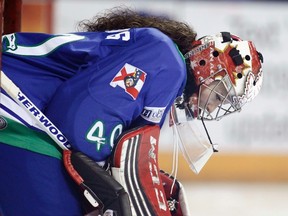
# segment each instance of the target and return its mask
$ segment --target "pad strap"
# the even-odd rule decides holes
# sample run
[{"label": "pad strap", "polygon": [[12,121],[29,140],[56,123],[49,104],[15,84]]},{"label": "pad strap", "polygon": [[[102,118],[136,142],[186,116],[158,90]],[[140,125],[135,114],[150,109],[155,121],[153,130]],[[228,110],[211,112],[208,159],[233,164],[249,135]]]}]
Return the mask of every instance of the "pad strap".
[{"label": "pad strap", "polygon": [[189,209],[188,202],[183,185],[176,179],[172,176],[168,174],[161,170],[160,174],[163,184],[169,208],[172,215],[173,216],[187,216],[191,215]]}]

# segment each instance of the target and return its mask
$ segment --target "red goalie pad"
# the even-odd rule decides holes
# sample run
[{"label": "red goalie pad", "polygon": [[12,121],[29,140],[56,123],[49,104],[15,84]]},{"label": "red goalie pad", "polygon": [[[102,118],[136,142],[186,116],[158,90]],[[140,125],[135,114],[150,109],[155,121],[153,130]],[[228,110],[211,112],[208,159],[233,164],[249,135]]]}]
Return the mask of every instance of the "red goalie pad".
[{"label": "red goalie pad", "polygon": [[132,213],[138,216],[143,215],[151,215],[171,216],[167,203],[158,165],[158,144],[160,129],[158,126],[145,126],[143,127],[134,129],[134,130],[124,134],[120,139],[115,148],[113,161],[111,170],[114,178],[118,180],[126,190],[130,197]]}]

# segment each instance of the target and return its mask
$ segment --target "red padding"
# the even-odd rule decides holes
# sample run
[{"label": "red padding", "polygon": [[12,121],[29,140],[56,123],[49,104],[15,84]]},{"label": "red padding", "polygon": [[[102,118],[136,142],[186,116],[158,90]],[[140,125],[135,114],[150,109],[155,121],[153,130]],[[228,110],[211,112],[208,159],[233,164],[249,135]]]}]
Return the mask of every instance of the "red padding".
[{"label": "red padding", "polygon": [[64,165],[68,173],[75,182],[79,185],[81,185],[84,181],[77,171],[74,168],[71,162],[71,157],[72,151],[68,150],[64,150],[63,153],[63,159]]}]

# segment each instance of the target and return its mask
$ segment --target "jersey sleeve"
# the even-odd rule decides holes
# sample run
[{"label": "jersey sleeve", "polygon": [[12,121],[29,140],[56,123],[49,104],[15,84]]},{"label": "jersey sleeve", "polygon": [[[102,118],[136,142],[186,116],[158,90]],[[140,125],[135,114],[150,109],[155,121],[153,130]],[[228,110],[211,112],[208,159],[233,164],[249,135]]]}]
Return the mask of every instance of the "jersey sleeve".
[{"label": "jersey sleeve", "polygon": [[[133,126],[137,125],[148,124],[157,124],[161,126],[164,124],[165,117],[174,101],[176,97],[182,94],[186,81],[186,65],[184,59],[176,46],[171,39],[164,35],[163,35],[154,42],[156,43],[152,51],[153,54],[151,54],[149,64],[145,66],[143,65],[144,70],[148,72],[147,81],[144,85],[144,89],[145,93],[143,110],[142,110],[141,114],[134,123]],[[150,70],[153,73],[149,73]]]}]

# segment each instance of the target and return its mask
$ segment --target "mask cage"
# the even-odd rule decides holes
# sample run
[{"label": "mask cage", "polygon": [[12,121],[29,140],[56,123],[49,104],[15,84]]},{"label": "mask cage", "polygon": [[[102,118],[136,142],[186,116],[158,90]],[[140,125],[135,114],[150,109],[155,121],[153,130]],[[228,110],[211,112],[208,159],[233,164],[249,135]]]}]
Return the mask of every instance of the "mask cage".
[{"label": "mask cage", "polygon": [[[225,116],[229,115],[237,111],[241,111],[241,107],[239,102],[236,97],[237,95],[230,78],[226,70],[224,70],[225,71],[225,75],[220,77],[221,76],[217,76],[218,73],[224,73],[223,72],[223,68],[222,70],[215,73],[209,77],[204,80],[200,86],[198,100],[198,114],[197,119],[206,120],[219,120]],[[204,106],[200,104],[201,98],[201,93],[203,89],[209,89],[210,93],[208,97]],[[211,87],[204,82],[207,80],[212,78],[210,77],[217,77],[216,81],[218,81],[218,82],[215,86]],[[213,103],[211,101],[215,101],[215,97],[216,97],[219,104],[217,106],[214,110],[209,110],[209,103]],[[223,85],[225,89],[225,92],[219,92],[219,86]]]}]

